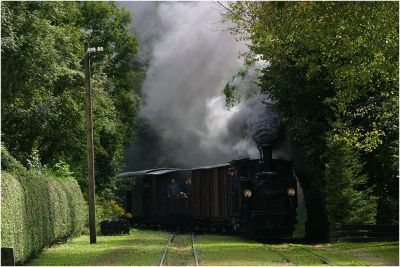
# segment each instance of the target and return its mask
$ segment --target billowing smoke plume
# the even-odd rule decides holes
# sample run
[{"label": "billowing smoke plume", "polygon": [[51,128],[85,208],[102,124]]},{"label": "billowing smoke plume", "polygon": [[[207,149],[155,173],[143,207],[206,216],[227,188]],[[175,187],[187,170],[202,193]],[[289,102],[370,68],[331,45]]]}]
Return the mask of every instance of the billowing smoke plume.
[{"label": "billowing smoke plume", "polygon": [[263,145],[267,144],[270,145],[274,145],[278,138],[279,134],[279,130],[277,122],[277,117],[273,110],[273,104],[269,101],[270,106],[264,107],[265,103],[269,100],[267,95],[261,95],[257,100],[253,100],[260,106],[259,102],[264,109],[259,108],[256,110],[252,109],[253,112],[250,114],[248,119],[249,123],[249,133],[253,138],[255,142],[259,145]]},{"label": "billowing smoke plume", "polygon": [[[254,137],[262,142],[273,142],[277,137],[276,116],[272,109],[268,109],[263,102],[270,102],[265,95],[259,95],[259,90],[255,84],[258,74],[256,69],[259,65],[252,66],[243,74],[231,79],[244,63],[238,57],[238,53],[246,50],[245,44],[236,41],[230,33],[222,30],[224,26],[219,24],[221,14],[214,3],[196,2],[131,2],[120,4],[127,7],[133,14],[133,30],[141,41],[141,57],[147,58],[149,65],[145,82],[142,91],[145,102],[139,115],[147,119],[158,129],[174,160],[178,165],[187,167],[226,162],[235,158],[246,157],[258,157],[258,152]],[[225,97],[222,93],[222,89],[228,81],[240,104],[228,110],[225,105]]]}]

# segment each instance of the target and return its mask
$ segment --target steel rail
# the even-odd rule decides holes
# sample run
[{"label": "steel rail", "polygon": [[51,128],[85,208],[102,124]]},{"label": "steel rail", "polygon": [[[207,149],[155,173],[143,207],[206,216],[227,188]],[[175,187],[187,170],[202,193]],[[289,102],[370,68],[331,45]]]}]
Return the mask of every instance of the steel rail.
[{"label": "steel rail", "polygon": [[195,246],[195,236],[193,231],[192,233],[192,248],[195,261],[195,266],[199,266],[199,264],[197,252]]},{"label": "steel rail", "polygon": [[173,243],[173,239],[174,239],[176,233],[173,233],[170,238],[168,243],[167,246],[166,246],[162,256],[161,259],[159,266],[163,266],[168,250],[169,246]]},{"label": "steel rail", "polygon": [[331,265],[334,263],[330,262],[322,257],[318,254],[310,250],[303,247],[300,247],[300,250],[301,248],[304,252],[305,251],[310,254],[319,259],[323,264]]}]

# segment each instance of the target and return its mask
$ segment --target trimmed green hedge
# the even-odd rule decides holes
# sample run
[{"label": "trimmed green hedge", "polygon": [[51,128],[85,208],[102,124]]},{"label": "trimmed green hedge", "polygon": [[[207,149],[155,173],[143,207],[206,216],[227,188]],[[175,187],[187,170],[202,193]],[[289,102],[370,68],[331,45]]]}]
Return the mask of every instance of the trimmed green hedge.
[{"label": "trimmed green hedge", "polygon": [[43,248],[48,246],[55,242],[66,238],[73,235],[77,235],[81,233],[85,225],[84,200],[78,183],[73,178],[59,178],[48,175],[38,175],[26,170],[20,171],[9,172],[2,171],[1,199],[2,203],[1,210],[1,215],[2,219],[1,230],[2,247],[14,247],[15,259],[17,263],[22,263],[39,253]]}]

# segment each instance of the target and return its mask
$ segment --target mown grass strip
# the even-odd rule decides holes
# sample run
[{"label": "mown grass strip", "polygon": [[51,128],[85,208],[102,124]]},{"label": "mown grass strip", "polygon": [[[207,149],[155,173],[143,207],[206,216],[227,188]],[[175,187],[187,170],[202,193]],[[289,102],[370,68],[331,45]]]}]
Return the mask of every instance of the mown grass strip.
[{"label": "mown grass strip", "polygon": [[329,253],[331,252],[344,254],[356,259],[352,261],[356,261],[361,264],[378,265],[399,265],[399,242],[367,242],[363,243],[359,242],[355,243],[345,242],[337,242],[328,244],[323,248],[323,253]]},{"label": "mown grass strip", "polygon": [[[399,242],[352,243],[344,242],[313,245],[293,244],[263,244],[237,236],[203,235],[196,235],[196,250],[201,261],[200,265],[223,265],[227,266],[262,265],[322,265],[321,261],[316,257],[305,251],[304,248],[317,254],[331,263],[338,265],[393,265],[398,266],[399,258]],[[171,235],[169,232],[142,230],[131,230],[131,235],[123,236],[99,236],[97,244],[89,245],[89,236],[83,236],[62,244],[49,248],[37,259],[29,264],[34,265],[149,265],[153,266],[159,264],[160,258]],[[178,235],[173,245],[166,263],[170,265],[196,265],[193,257],[191,235]]]},{"label": "mown grass strip", "polygon": [[197,240],[196,245],[199,256],[201,260],[201,265],[228,265],[232,266],[245,265],[288,265],[288,263],[282,259],[282,255],[268,248],[262,244],[254,241],[245,239],[241,237],[209,235],[204,235],[202,236],[197,236]]},{"label": "mown grass strip", "polygon": [[286,265],[324,265],[323,260],[329,264],[340,265],[394,265],[398,266],[398,242],[384,242],[372,244],[368,243],[331,243],[315,245],[290,244],[286,243],[278,244],[261,244],[241,237],[223,236],[206,235],[197,237],[197,246],[202,265]]},{"label": "mown grass strip", "polygon": [[159,264],[160,257],[167,242],[170,235],[168,232],[140,230],[131,230],[130,235],[120,236],[98,236],[97,244],[89,244],[89,236],[83,236],[74,239],[64,244],[57,245],[46,250],[39,258],[32,261],[29,265],[50,265],[54,266],[69,265],[75,266],[96,265],[107,265],[111,266],[120,265],[149,265],[153,266]]}]

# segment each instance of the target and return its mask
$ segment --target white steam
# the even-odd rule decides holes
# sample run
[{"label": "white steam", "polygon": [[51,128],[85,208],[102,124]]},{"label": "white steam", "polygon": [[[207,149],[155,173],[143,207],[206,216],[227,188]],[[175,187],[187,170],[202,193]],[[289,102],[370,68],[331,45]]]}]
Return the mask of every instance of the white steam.
[{"label": "white steam", "polygon": [[241,90],[235,90],[235,97],[242,102],[230,110],[225,107],[225,97],[220,91],[230,79],[244,64],[237,55],[247,49],[244,43],[236,41],[229,32],[220,30],[225,26],[219,25],[220,15],[215,4],[203,2],[153,2],[149,3],[137,2],[121,3],[133,13],[133,30],[141,41],[141,57],[146,57],[150,63],[142,91],[145,103],[140,112],[140,116],[147,118],[162,134],[163,139],[169,146],[175,162],[184,166],[196,166],[226,162],[236,158],[258,156],[257,146],[253,140],[255,123],[269,124],[273,129],[276,117],[273,111],[268,111],[257,95],[259,90],[255,84],[258,74],[255,66],[250,67],[244,76],[236,77],[230,84],[232,88],[239,87]]}]

